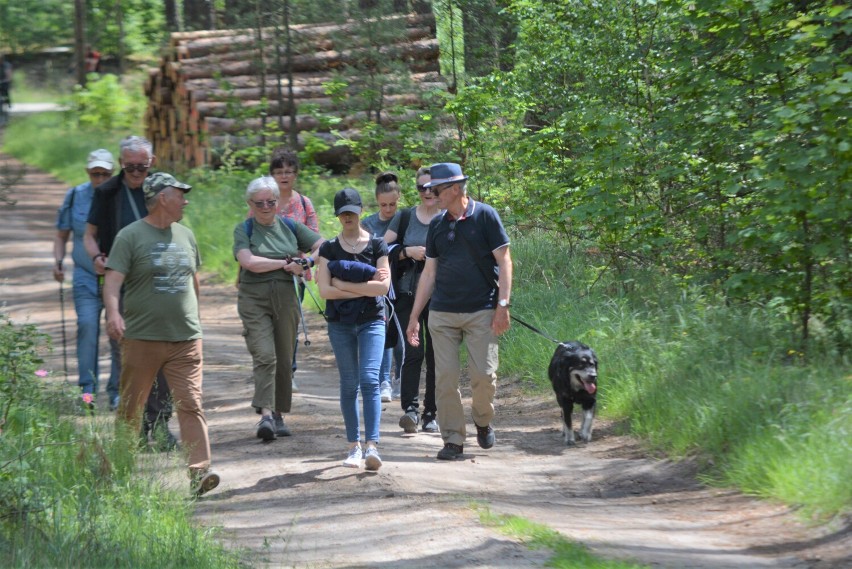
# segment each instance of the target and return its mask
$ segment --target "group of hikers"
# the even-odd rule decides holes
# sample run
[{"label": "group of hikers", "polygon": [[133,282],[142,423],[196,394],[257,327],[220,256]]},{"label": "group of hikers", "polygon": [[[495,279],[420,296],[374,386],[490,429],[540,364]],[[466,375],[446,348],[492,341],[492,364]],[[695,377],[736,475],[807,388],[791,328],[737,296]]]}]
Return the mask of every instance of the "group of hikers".
[{"label": "group of hikers", "polygon": [[[463,456],[467,425],[459,384],[461,373],[460,346],[465,343],[472,398],[471,412],[478,445],[486,450],[495,444],[493,424],[499,336],[508,330],[512,274],[509,238],[495,209],[468,196],[467,177],[457,163],[439,163],[418,170],[415,177],[420,204],[399,211],[401,188],[397,174],[388,171],[377,175],[375,193],[379,211],[362,219],[363,204],[360,192],[347,186],[336,193],[332,204],[341,229],[328,241],[319,235],[317,213],[310,199],[295,189],[300,166],[297,154],[284,146],[272,152],[268,175],[250,181],[244,193],[249,212],[233,229],[233,254],[239,265],[237,307],[252,365],[254,392],[251,405],[259,416],[255,436],[265,442],[293,434],[284,417],[292,411],[301,306],[307,281],[312,279],[324,300],[328,334],[340,377],[340,404],[348,445],[342,465],[376,471],[383,465],[379,452],[381,405],[399,397],[402,413],[398,424],[406,433],[439,431],[444,442],[436,458],[449,461]],[[105,309],[112,361],[106,392],[111,410],[117,411],[117,428],[165,451],[181,446],[187,452],[191,491],[197,497],[217,487],[220,476],[212,470],[210,444],[202,403],[203,357],[198,275],[201,259],[194,233],[180,222],[192,187],[166,172],[150,172],[156,161],[150,141],[133,135],[120,142],[117,175],[114,156],[104,148],[90,152],[85,166],[89,181],[70,189],[58,211],[54,247],[54,279],[64,281],[67,241],[73,237],[73,292],[77,318],[78,375],[84,403],[93,410],[99,389],[98,346],[101,312]],[[167,426],[174,409],[180,426],[180,444]],[[424,362],[426,383],[422,414],[420,407],[420,380]]]}]

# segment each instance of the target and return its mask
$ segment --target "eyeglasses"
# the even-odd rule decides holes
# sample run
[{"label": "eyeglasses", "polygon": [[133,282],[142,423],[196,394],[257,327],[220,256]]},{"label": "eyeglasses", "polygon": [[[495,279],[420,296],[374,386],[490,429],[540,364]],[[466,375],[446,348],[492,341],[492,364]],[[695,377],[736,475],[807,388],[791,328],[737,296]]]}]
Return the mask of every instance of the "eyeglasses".
[{"label": "eyeglasses", "polygon": [[259,208],[263,208],[264,206],[268,208],[273,208],[277,205],[278,201],[274,199],[272,200],[268,200],[252,201],[255,207]]},{"label": "eyeglasses", "polygon": [[112,172],[89,172],[89,176],[95,178],[108,178],[112,176]]},{"label": "eyeglasses", "polygon": [[150,167],[150,162],[143,164],[124,164],[123,169],[127,172],[131,173],[136,172],[143,172],[147,171]]}]

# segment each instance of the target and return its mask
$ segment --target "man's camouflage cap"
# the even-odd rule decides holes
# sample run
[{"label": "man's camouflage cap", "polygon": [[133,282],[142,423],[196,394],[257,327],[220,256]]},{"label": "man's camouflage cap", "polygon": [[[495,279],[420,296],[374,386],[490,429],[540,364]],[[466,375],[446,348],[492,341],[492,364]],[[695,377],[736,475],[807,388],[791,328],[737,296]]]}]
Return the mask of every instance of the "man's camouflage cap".
[{"label": "man's camouflage cap", "polygon": [[169,187],[173,187],[181,190],[185,193],[189,192],[192,186],[179,181],[172,175],[165,172],[157,172],[147,177],[143,184],[143,192],[146,200],[151,199],[163,190]]}]

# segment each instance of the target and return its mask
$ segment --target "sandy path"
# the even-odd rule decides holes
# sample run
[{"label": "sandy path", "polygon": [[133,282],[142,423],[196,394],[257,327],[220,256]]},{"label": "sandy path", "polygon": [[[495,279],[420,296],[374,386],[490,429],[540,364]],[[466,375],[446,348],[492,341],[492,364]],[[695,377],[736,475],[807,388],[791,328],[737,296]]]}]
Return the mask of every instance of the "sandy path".
[{"label": "sandy path", "polygon": [[[227,543],[253,551],[253,565],[311,568],[395,567],[543,567],[548,556],[481,524],[469,504],[480,503],[496,513],[516,514],[548,526],[606,556],[635,559],[655,566],[710,568],[770,567],[820,568],[852,566],[852,533],[849,526],[807,528],[786,508],[746,497],[732,491],[707,488],[696,482],[691,466],[647,457],[632,438],[614,435],[612,426],[599,420],[592,444],[567,450],[560,441],[558,408],[550,396],[525,396],[510,382],[502,381],[498,389],[497,444],[490,452],[479,449],[473,436],[468,438],[466,460],[449,463],[436,461],[441,436],[427,434],[403,435],[397,424],[400,411],[397,401],[383,406],[381,451],[385,464],[377,474],[340,467],[346,445],[337,396],[337,375],[321,318],[312,314],[308,324],[311,347],[301,347],[299,386],[288,421],[295,435],[264,444],[253,436],[256,417],[251,409],[250,361],[241,337],[233,286],[203,285],[202,311],[205,334],[205,400],[215,466],[222,476],[222,485],[196,505],[200,522],[224,527]],[[53,221],[65,187],[43,174],[28,168],[16,186],[17,206],[0,208],[0,302],[15,321],[36,323],[52,336],[58,348],[48,361],[54,370],[62,369],[61,324],[57,286],[50,274]],[[74,378],[73,305],[66,287],[66,314],[71,371]],[[23,167],[0,154],[0,176]]]}]

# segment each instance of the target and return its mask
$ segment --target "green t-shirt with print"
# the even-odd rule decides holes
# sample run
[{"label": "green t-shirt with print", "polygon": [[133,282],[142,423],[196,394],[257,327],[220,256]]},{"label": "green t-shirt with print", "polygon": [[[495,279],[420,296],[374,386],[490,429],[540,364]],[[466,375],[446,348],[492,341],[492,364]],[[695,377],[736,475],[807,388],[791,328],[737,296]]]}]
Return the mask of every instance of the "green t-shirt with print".
[{"label": "green t-shirt with print", "polygon": [[194,286],[194,275],[201,263],[200,256],[194,234],[185,226],[175,223],[164,229],[157,228],[140,219],[124,228],[117,235],[108,259],[107,268],[124,274],[124,303],[125,337],[138,340],[165,341],[184,341],[202,338],[197,295]]}]

